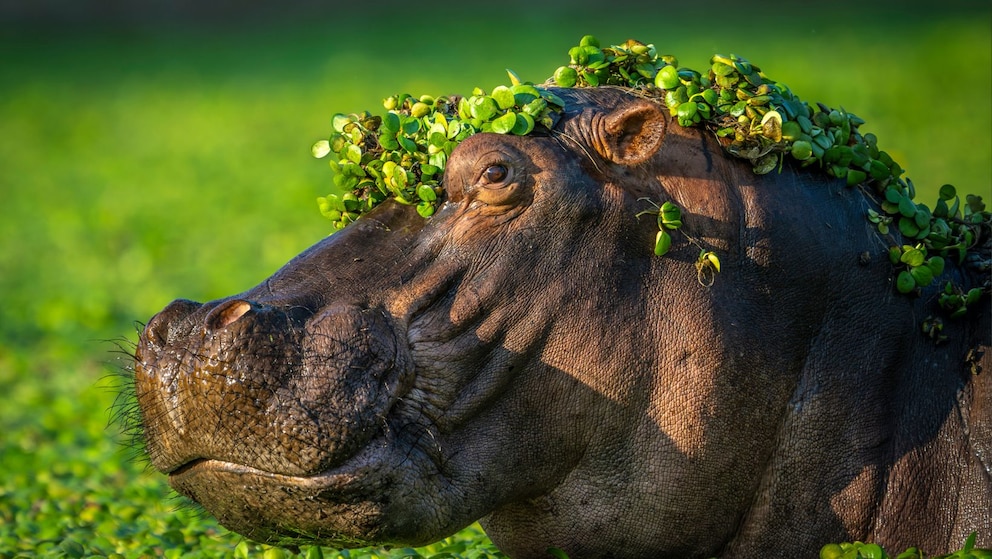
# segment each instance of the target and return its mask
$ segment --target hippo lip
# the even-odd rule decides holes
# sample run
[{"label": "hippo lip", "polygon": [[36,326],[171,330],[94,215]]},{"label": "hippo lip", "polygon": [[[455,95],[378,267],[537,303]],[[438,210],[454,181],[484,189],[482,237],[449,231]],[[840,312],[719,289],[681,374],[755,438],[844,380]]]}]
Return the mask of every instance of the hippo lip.
[{"label": "hippo lip", "polygon": [[168,474],[170,478],[176,480],[189,478],[212,472],[223,472],[236,475],[251,476],[257,478],[266,478],[277,484],[290,484],[295,486],[318,485],[322,489],[326,489],[330,485],[336,485],[332,482],[355,477],[353,473],[342,472],[342,466],[318,474],[302,476],[272,472],[233,462],[208,458],[199,458],[183,464]]},{"label": "hippo lip", "polygon": [[392,475],[388,450],[374,443],[344,463],[314,475],[280,474],[233,462],[211,458],[200,458],[187,462],[169,474],[169,483],[176,491],[205,506],[223,526],[257,541],[278,544],[292,544],[322,542],[327,545],[357,547],[371,545],[382,528],[388,498],[382,489]]}]

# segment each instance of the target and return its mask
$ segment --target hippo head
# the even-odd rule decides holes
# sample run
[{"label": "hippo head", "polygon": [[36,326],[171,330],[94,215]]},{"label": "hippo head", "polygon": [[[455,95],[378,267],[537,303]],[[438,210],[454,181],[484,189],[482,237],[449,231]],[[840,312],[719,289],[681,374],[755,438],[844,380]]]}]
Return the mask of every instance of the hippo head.
[{"label": "hippo head", "polygon": [[[847,514],[834,505],[874,458],[837,458],[828,451],[851,433],[832,429],[858,405],[825,396],[839,355],[849,357],[861,341],[875,344],[858,359],[892,356],[885,331],[822,330],[827,316],[874,302],[872,297],[838,306],[831,295],[872,282],[884,286],[890,269],[882,265],[851,266],[851,285],[823,272],[825,263],[853,263],[857,254],[885,255],[885,247],[864,231],[864,201],[839,185],[795,174],[765,179],[721,152],[718,140],[699,130],[679,128],[658,105],[617,89],[559,90],[567,105],[563,118],[549,134],[522,137],[481,133],[462,141],[447,163],[444,201],[435,215],[425,221],[410,207],[387,202],[298,256],[262,284],[240,295],[202,304],[177,299],[148,322],[137,347],[135,384],[148,455],[176,490],[203,505],[221,524],[254,540],[272,543],[318,543],[351,547],[372,544],[426,545],[479,519],[495,543],[514,556],[536,556],[552,545],[579,556],[625,555],[711,556],[732,547],[770,517],[805,522],[811,533],[841,538],[863,523],[862,512]],[[670,199],[682,206],[686,224],[663,259],[653,255],[656,218],[639,214]],[[773,506],[782,491],[768,473],[774,464],[783,485],[800,483],[809,497],[803,510]],[[713,286],[700,280],[695,262],[702,248],[721,254],[722,272]],[[828,198],[847,200],[825,217],[818,210]],[[912,323],[879,312],[880,322],[904,329]],[[831,469],[812,485],[805,464]],[[807,438],[793,448],[780,442],[788,431]],[[866,448],[882,443],[874,431],[860,433]],[[859,489],[843,503],[877,498]],[[810,239],[831,238],[808,251]]]}]

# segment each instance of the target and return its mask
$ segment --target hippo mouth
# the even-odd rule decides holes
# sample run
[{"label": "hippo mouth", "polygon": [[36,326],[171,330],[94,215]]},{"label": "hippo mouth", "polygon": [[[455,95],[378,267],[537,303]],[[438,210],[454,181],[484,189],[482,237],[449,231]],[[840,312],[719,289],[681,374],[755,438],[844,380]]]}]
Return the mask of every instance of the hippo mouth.
[{"label": "hippo mouth", "polygon": [[385,312],[356,305],[332,305],[311,313],[302,307],[275,307],[238,298],[210,305],[177,300],[149,322],[138,346],[135,384],[148,453],[155,468],[168,474],[171,486],[206,508],[226,527],[261,542],[319,541],[350,546],[382,538],[385,488],[391,485],[391,466],[411,458],[395,456],[404,430],[394,408],[413,383],[413,369],[401,332]]},{"label": "hippo mouth", "polygon": [[284,545],[319,542],[328,545],[349,547],[364,546],[390,539],[388,487],[393,486],[389,457],[379,455],[382,445],[371,444],[345,463],[324,472],[308,476],[280,474],[225,460],[201,458],[190,461],[169,474],[169,483],[177,491],[207,508],[223,526],[256,541]]}]

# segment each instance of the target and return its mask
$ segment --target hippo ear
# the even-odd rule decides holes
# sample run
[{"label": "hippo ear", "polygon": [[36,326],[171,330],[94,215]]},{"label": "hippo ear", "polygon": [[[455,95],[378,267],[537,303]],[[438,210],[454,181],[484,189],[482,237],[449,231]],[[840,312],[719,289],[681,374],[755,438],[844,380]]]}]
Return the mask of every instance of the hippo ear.
[{"label": "hippo ear", "polygon": [[595,142],[597,149],[605,159],[621,165],[636,165],[650,158],[659,148],[666,131],[667,119],[657,104],[644,100],[637,100],[605,116],[600,122],[601,141]]}]

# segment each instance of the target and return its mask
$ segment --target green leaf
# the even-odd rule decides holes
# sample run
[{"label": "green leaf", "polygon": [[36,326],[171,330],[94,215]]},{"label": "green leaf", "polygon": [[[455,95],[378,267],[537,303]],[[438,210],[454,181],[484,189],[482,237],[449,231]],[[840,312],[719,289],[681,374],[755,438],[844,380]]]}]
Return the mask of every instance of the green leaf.
[{"label": "green leaf", "polygon": [[526,135],[531,133],[535,126],[534,118],[529,114],[525,112],[516,113],[516,122],[511,131],[512,134],[517,135]]},{"label": "green leaf", "polygon": [[934,277],[940,276],[943,272],[945,268],[945,262],[943,258],[939,256],[934,256],[929,258],[927,262],[927,266],[931,269]]},{"label": "green leaf", "polygon": [[519,76],[515,72],[510,69],[506,69],[509,78],[512,85],[517,85],[521,83]]},{"label": "green leaf", "polygon": [[910,248],[904,251],[900,259],[901,262],[911,267],[921,266],[925,260],[925,254],[920,249],[914,248]]},{"label": "green leaf", "polygon": [[421,184],[417,189],[418,196],[422,201],[427,202],[431,202],[435,201],[437,197],[435,191],[430,186]]},{"label": "green leaf", "polygon": [[659,230],[656,236],[656,240],[654,249],[654,253],[658,256],[662,256],[667,253],[670,249],[672,241],[670,234],[664,230]]},{"label": "green leaf", "polygon": [[862,183],[867,179],[867,175],[865,172],[855,169],[849,169],[847,176],[847,186],[855,186]]},{"label": "green leaf", "polygon": [[908,238],[915,238],[920,232],[920,230],[913,219],[905,217],[901,217],[898,226],[901,233]]},{"label": "green leaf", "polygon": [[410,136],[414,135],[421,130],[421,122],[419,119],[411,117],[403,117],[401,126],[402,131],[405,135]]},{"label": "green leaf", "polygon": [[515,105],[519,106],[523,106],[531,102],[536,99],[541,97],[541,92],[534,86],[527,84],[518,84],[520,85],[515,85],[510,88],[514,95],[515,101]]},{"label": "green leaf", "polygon": [[891,176],[890,170],[881,160],[873,159],[870,163],[870,168],[869,170],[872,177],[877,180],[883,180]]},{"label": "green leaf", "polygon": [[555,82],[559,87],[570,88],[576,85],[578,78],[578,74],[575,69],[568,66],[560,66],[555,72],[553,76]]},{"label": "green leaf", "polygon": [[681,84],[678,78],[677,67],[669,65],[661,69],[656,76],[655,83],[657,87],[667,90],[674,90]]},{"label": "green leaf", "polygon": [[472,117],[480,120],[484,122],[491,120],[497,114],[499,109],[495,100],[489,96],[473,96],[469,101]]},{"label": "green leaf", "polygon": [[808,142],[802,140],[794,142],[791,151],[792,156],[796,159],[802,161],[809,159],[812,155],[812,148],[809,142]]},{"label": "green leaf", "polygon": [[914,290],[916,287],[916,281],[909,271],[903,270],[898,274],[896,284],[897,289],[900,293],[907,294]]},{"label": "green leaf", "polygon": [[335,114],[332,118],[331,124],[333,130],[340,133],[344,133],[344,127],[352,121],[348,115],[340,114]]},{"label": "green leaf", "polygon": [[952,200],[957,195],[956,190],[954,186],[949,184],[944,184],[939,191],[939,199],[947,201]]},{"label": "green leaf", "polygon": [[389,110],[383,118],[380,129],[382,134],[394,135],[401,129],[401,120],[399,115]]},{"label": "green leaf", "polygon": [[919,287],[927,287],[933,280],[933,272],[929,266],[918,266],[910,269],[910,273]]},{"label": "green leaf", "polygon": [[981,297],[982,293],[982,288],[971,288],[967,293],[965,303],[967,306],[973,305],[979,301]]},{"label": "green leaf", "polygon": [[329,141],[325,139],[326,140],[320,140],[314,143],[311,149],[312,156],[319,159],[324,157],[330,153],[331,149]]},{"label": "green leaf", "polygon": [[910,218],[914,217],[917,211],[916,205],[914,203],[910,198],[903,196],[898,202],[899,206],[899,210],[902,215],[906,217]]},{"label": "green leaf", "polygon": [[506,134],[511,132],[516,125],[517,121],[517,114],[513,112],[508,112],[492,121],[492,131],[499,134]]},{"label": "green leaf", "polygon": [[865,559],[885,559],[886,555],[880,546],[876,544],[864,544],[859,551],[859,556]]},{"label": "green leaf", "polygon": [[360,164],[362,156],[362,151],[360,147],[355,145],[349,145],[346,149],[346,156],[348,160],[356,164]]},{"label": "green leaf", "polygon": [[514,93],[507,86],[497,86],[490,95],[496,102],[499,108],[499,109],[506,110],[512,108],[515,103]]},{"label": "green leaf", "polygon": [[409,138],[405,137],[399,137],[397,139],[400,146],[404,150],[410,153],[414,153],[418,151],[417,145],[415,141]]},{"label": "green leaf", "polygon": [[421,202],[416,206],[418,214],[425,218],[431,217],[435,211],[433,204],[429,202]]}]

